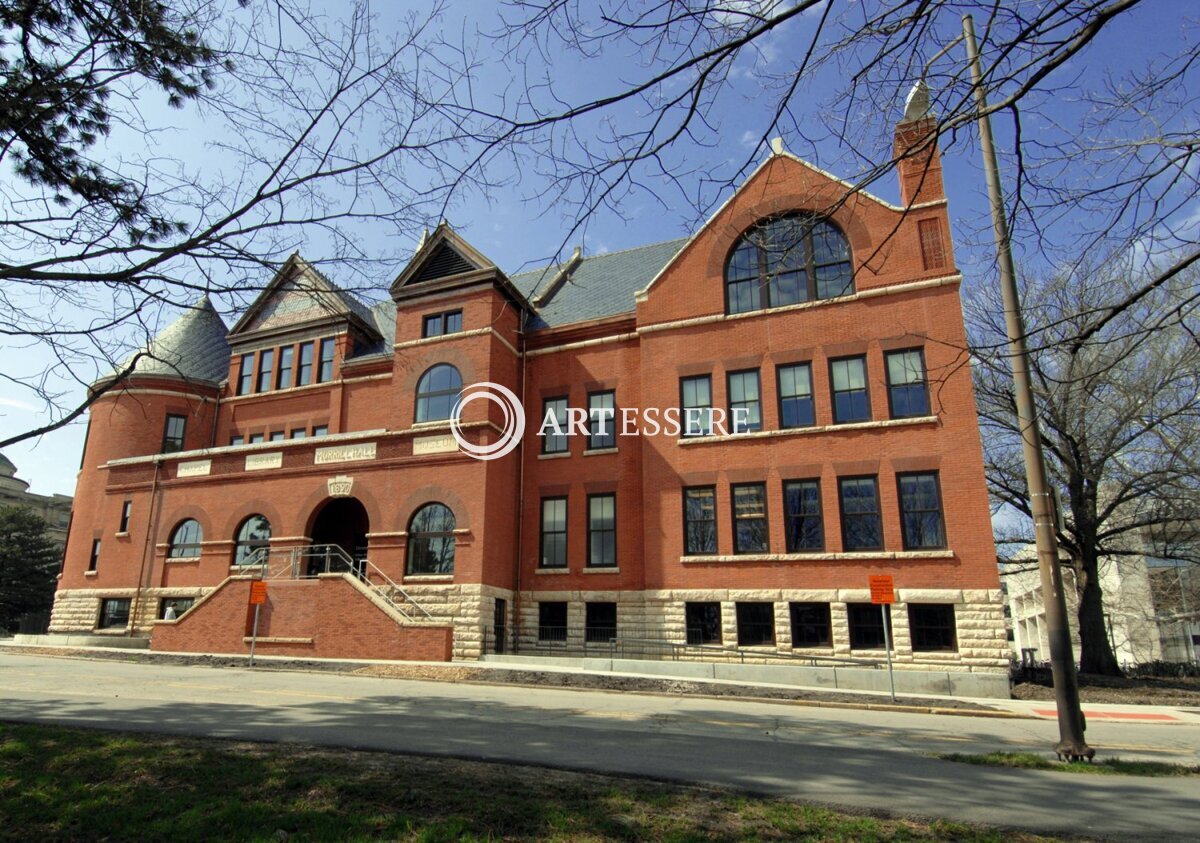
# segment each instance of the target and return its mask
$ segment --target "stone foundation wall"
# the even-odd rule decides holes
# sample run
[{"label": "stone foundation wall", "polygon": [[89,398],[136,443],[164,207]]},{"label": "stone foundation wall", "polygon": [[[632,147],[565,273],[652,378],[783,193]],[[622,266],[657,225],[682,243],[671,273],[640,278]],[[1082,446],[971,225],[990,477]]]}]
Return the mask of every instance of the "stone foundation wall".
[{"label": "stone foundation wall", "polygon": [[[486,630],[490,637],[494,616],[495,599],[500,598],[508,601],[508,625],[511,625],[512,603],[512,591],[479,584],[417,584],[405,583],[404,588],[411,598],[431,615],[433,620],[453,625],[454,629],[453,659],[458,660],[475,660],[481,655]],[[411,609],[404,607],[412,615]]]},{"label": "stone foundation wall", "polygon": [[[523,651],[552,652],[556,644],[538,641],[539,601],[568,603],[568,626],[563,650],[578,650],[584,643],[586,602],[616,602],[618,637],[641,637],[679,643],[686,642],[685,602],[717,602],[721,603],[722,645],[726,650],[738,649],[736,602],[774,602],[775,646],[743,648],[750,663],[756,650],[764,653],[763,663],[778,663],[777,659],[765,657],[767,653],[791,654],[884,660],[887,655],[883,649],[851,650],[847,603],[870,603],[868,590],[686,590],[631,592],[586,591],[522,592],[519,643]],[[893,662],[897,668],[927,669],[932,666],[952,670],[979,671],[1006,671],[1010,660],[1000,590],[913,590],[897,589],[897,602],[892,606]],[[954,604],[957,650],[944,652],[913,652],[906,607],[909,602]],[[792,648],[790,602],[818,602],[830,604],[832,647]],[[690,657],[704,661],[702,653]]]},{"label": "stone foundation wall", "polygon": [[101,600],[108,598],[127,598],[131,600],[131,622],[134,632],[149,634],[157,617],[159,603],[162,598],[199,598],[213,591],[215,587],[175,587],[171,588],[143,588],[139,597],[135,588],[115,589],[61,589],[56,592],[49,628],[50,633],[82,632],[117,635],[129,633],[127,629],[96,630],[99,619]]}]

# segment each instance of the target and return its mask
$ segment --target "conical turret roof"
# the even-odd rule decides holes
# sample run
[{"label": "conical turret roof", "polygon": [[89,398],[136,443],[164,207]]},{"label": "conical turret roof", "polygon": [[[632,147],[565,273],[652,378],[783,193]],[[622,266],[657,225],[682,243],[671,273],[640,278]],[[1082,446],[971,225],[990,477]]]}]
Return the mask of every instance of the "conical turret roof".
[{"label": "conical turret roof", "polygon": [[220,382],[228,373],[230,350],[227,340],[228,328],[206,294],[137,353],[141,355],[134,370],[135,374],[173,377],[194,381]]}]

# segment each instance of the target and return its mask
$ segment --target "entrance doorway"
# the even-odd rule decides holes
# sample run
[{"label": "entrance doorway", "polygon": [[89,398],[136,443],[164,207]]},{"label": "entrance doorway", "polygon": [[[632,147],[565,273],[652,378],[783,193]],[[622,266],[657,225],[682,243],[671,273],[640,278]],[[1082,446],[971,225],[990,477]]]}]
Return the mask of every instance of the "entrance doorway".
[{"label": "entrance doorway", "polygon": [[[329,500],[319,509],[314,519],[311,534],[314,548],[322,546],[337,546],[356,563],[351,568],[361,576],[362,562],[367,557],[369,524],[369,518],[364,506],[354,497],[342,497]],[[310,577],[325,571],[345,570],[346,564],[334,550],[327,554],[310,558],[307,572]]]}]

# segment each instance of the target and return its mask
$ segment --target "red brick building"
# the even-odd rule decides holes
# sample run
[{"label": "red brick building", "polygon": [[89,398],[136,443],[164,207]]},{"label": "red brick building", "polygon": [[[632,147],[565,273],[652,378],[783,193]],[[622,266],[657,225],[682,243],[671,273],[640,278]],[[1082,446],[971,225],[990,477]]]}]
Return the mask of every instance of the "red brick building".
[{"label": "red brick building", "polygon": [[[694,236],[509,276],[444,224],[426,238],[382,305],[363,306],[297,255],[287,261],[251,309],[230,330],[205,299],[159,336],[133,374],[94,403],[52,630],[150,635],[154,649],[242,652],[249,646],[249,581],[265,575],[270,595],[259,622],[259,653],[369,658],[474,658],[484,649],[627,637],[774,652],[880,657],[883,623],[866,594],[869,574],[891,573],[898,589],[891,626],[900,665],[990,671],[1005,668],[1008,658],[982,460],[940,165],[934,150],[901,164],[902,209],[858,190],[782,151],[772,155]],[[529,422],[518,450],[498,459],[477,460],[458,449],[448,419],[461,387],[487,380],[519,395]],[[506,421],[497,404],[475,400],[461,409],[462,435],[477,445],[497,442]],[[685,411],[682,431],[619,436],[625,417],[638,410],[640,430],[666,410]],[[540,435],[545,418],[587,417],[586,435]],[[898,127],[898,149],[925,130],[919,121]]]}]

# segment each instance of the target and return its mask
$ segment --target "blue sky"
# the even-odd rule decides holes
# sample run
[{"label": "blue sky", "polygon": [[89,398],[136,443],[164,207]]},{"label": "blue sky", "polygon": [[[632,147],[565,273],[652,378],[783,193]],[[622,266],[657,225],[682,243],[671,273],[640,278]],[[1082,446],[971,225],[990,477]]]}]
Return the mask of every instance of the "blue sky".
[{"label": "blue sky", "polygon": [[[617,250],[689,234],[706,212],[728,196],[729,189],[717,189],[706,176],[723,177],[753,156],[760,161],[765,151],[753,155],[772,103],[758,83],[758,70],[786,68],[791,51],[815,26],[815,16],[807,15],[782,28],[734,68],[729,95],[712,112],[711,130],[694,141],[683,138],[667,157],[671,167],[688,174],[679,185],[649,173],[621,195],[618,209],[603,208],[588,218],[582,230],[570,232],[573,217],[560,202],[542,194],[548,186],[537,159],[495,161],[492,176],[504,185],[484,196],[474,191],[456,198],[447,212],[450,223],[501,267],[514,272],[581,244],[587,254]],[[851,149],[832,140],[819,123],[842,78],[831,68],[806,87],[796,106],[797,129],[783,132],[788,150],[850,180],[859,174],[863,157],[878,160],[889,152],[891,128],[901,115],[907,85],[879,95],[888,107],[854,115],[863,128],[862,147]],[[959,264],[972,284],[991,280],[992,247],[976,138],[965,132],[943,149],[944,171]],[[1085,56],[1059,71],[1064,77],[1097,84],[1105,73],[1138,66],[1180,40],[1182,15],[1195,7],[1180,0],[1142,9],[1124,18],[1119,28],[1103,34]],[[152,154],[180,155],[188,166],[207,173],[221,172],[227,162],[195,108],[181,113],[165,109],[160,96],[149,95],[138,103],[149,121],[175,127],[149,139],[119,131],[109,143],[113,154],[137,151],[140,145],[153,144]],[[36,492],[72,493],[85,427],[81,421],[52,434],[4,449]],[[513,80],[513,68],[501,65],[493,34],[499,26],[494,2],[452,3],[438,25],[448,38],[466,37],[486,66],[476,91],[484,99],[501,94]],[[601,95],[615,90],[638,72],[643,58],[626,45],[585,61],[573,56],[551,55],[553,77],[568,98]],[[26,393],[0,381],[0,433],[8,434],[44,423],[44,412]],[[356,235],[363,250],[402,253],[413,249],[421,232],[364,225]],[[39,370],[45,359],[10,345],[0,345],[7,373]],[[1044,112],[1069,126],[1080,105],[1046,99],[1041,103]],[[1050,234],[1069,249],[1077,219],[1055,220]],[[897,203],[900,191],[891,175],[870,188],[883,198]],[[376,269],[376,298],[400,267],[394,264]],[[376,10],[385,26],[404,9],[423,5],[387,4]],[[1054,134],[1059,128],[1033,116],[1023,131]],[[308,258],[321,260],[320,239],[296,244]],[[1001,145],[1011,141],[1011,123],[999,118],[994,125]],[[633,107],[617,113],[614,124],[635,119],[646,110]],[[82,396],[83,388],[57,373],[69,396]],[[1018,243],[1019,260],[1034,262],[1043,259]],[[604,131],[604,123],[594,122],[585,127],[593,139]],[[229,301],[219,303],[231,325],[236,318]],[[963,61],[961,46],[940,64]],[[1161,115],[1162,120],[1195,119],[1187,115]],[[165,325],[175,314],[166,311],[157,316]]]}]

